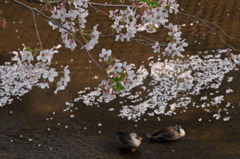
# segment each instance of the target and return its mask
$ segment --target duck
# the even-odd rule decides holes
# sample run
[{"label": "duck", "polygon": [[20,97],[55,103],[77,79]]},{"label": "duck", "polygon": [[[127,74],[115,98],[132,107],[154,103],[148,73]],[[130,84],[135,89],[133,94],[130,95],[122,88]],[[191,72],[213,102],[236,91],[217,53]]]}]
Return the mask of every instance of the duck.
[{"label": "duck", "polygon": [[125,148],[130,149],[131,149],[132,153],[133,151],[134,153],[141,144],[142,138],[137,135],[137,133],[133,132],[129,133],[131,132],[127,132],[119,131],[117,132],[115,132],[115,134],[119,141],[123,144]]},{"label": "duck", "polygon": [[151,134],[146,135],[153,140],[158,141],[172,141],[177,140],[184,137],[186,134],[184,129],[182,129],[180,125],[177,125],[173,126],[169,126],[162,129],[157,130]]}]

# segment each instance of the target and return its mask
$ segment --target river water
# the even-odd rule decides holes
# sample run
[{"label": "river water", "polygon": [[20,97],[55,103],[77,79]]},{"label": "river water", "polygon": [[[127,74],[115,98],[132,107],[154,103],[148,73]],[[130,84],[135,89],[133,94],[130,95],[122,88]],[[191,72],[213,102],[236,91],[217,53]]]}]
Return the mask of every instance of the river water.
[{"label": "river water", "polygon": [[[71,81],[66,90],[55,95],[53,86],[49,89],[42,90],[34,87],[31,92],[10,104],[0,108],[0,158],[13,159],[51,158],[110,159],[120,158],[139,159],[176,158],[189,159],[193,158],[228,159],[240,158],[240,115],[239,98],[240,88],[239,83],[240,71],[233,69],[225,73],[217,89],[202,89],[198,95],[189,95],[186,90],[179,93],[183,96],[187,95],[191,98],[191,102],[187,107],[174,110],[176,114],[170,116],[160,115],[150,116],[144,113],[138,122],[118,117],[123,105],[136,105],[142,102],[135,103],[126,96],[118,98],[109,103],[98,103],[88,107],[83,101],[73,102],[74,99],[79,98],[78,91],[83,90],[87,93],[93,91],[103,76],[93,63],[88,63],[89,59],[82,50],[70,52],[66,49],[61,49],[61,53],[56,58],[56,67],[63,65],[69,65],[71,72]],[[8,21],[8,27],[0,30],[1,64],[10,60],[10,52],[22,47],[22,43],[33,46],[37,46],[37,39],[32,21],[31,12],[13,3],[9,0],[0,2],[0,9],[4,12],[4,16]],[[236,0],[211,0],[185,1],[181,0],[180,4],[184,12],[194,15],[201,11],[199,18],[216,22],[227,33],[239,39],[233,40],[228,38],[224,39],[233,46],[239,49],[240,27],[240,3]],[[150,133],[156,129],[180,123],[186,132],[186,137],[175,142],[159,143],[145,140],[137,151],[133,153],[122,148],[113,133],[119,130],[134,131],[144,138]],[[215,50],[228,48],[220,39],[209,30],[194,23],[190,25],[191,21],[185,16],[179,16],[176,22],[188,25],[182,28],[184,37],[190,43],[186,54],[193,55],[211,53]],[[103,47],[113,50],[118,58],[136,64],[136,69],[143,65],[151,72],[147,62],[152,61],[157,62],[157,56],[151,53],[151,49],[131,42],[123,45],[115,43],[110,39],[103,39],[95,50],[99,50]],[[44,47],[51,47],[61,42],[57,32],[49,30],[45,20],[37,16],[39,31]],[[201,104],[208,104],[199,99],[205,96],[210,99],[224,95],[224,100],[214,107],[210,107],[208,110],[201,108]],[[148,84],[157,79],[148,76],[140,87],[134,88],[133,92],[143,92],[142,88],[153,90],[154,86]],[[101,18],[97,19],[91,18],[89,23],[102,22]],[[93,50],[93,55],[96,59],[98,51]],[[220,120],[212,116],[220,113]],[[65,105],[67,101],[74,104],[73,106]],[[27,3],[38,8],[39,4]],[[144,100],[149,98],[142,98],[147,95],[143,93],[140,97]],[[232,89],[233,93],[226,93],[227,89]],[[230,121],[224,121],[224,117],[230,117]],[[160,35],[154,34],[152,38],[156,38]],[[223,67],[220,60],[219,68]],[[221,56],[223,62],[225,56]],[[200,108],[192,105],[200,105]],[[93,78],[96,74],[97,78]],[[233,78],[232,82],[229,78]]]}]

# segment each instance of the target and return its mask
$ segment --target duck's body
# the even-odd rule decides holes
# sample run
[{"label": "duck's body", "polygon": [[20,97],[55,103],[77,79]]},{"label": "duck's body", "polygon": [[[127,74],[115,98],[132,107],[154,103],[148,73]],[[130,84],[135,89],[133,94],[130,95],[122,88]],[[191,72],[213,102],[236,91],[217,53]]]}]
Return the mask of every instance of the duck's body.
[{"label": "duck's body", "polygon": [[166,127],[162,129],[160,129],[156,131],[151,134],[150,134],[147,136],[154,140],[159,141],[173,141],[181,138],[185,136],[185,132],[181,127],[180,125],[175,125],[177,126],[172,126]]},{"label": "duck's body", "polygon": [[119,140],[124,146],[125,148],[130,149],[134,152],[141,144],[141,142],[142,138],[137,136],[137,134],[136,133],[122,132],[115,132],[116,135]]}]

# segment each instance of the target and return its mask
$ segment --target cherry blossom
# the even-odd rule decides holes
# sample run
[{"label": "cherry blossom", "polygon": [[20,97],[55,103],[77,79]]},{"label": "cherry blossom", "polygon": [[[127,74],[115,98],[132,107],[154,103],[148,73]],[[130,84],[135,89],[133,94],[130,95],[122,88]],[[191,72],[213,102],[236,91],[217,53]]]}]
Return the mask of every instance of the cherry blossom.
[{"label": "cherry blossom", "polygon": [[16,61],[18,63],[16,64],[21,64],[21,61],[19,53],[16,51],[11,52],[16,55],[12,58],[12,61]]},{"label": "cherry blossom", "polygon": [[107,98],[106,99],[110,100],[115,97],[115,94],[118,93],[125,91],[123,90],[127,91],[131,90],[135,82],[135,77],[136,77],[134,72],[132,69],[132,67],[125,62],[121,63],[122,62],[118,59],[114,58],[114,60],[111,59],[113,59],[111,56],[111,50],[107,50],[103,48],[102,51],[103,52],[99,55],[101,58],[105,58],[104,60],[106,63],[106,72],[108,76],[108,78],[102,81],[100,85],[103,92],[103,96]]},{"label": "cherry blossom", "polygon": [[77,45],[74,39],[70,38],[68,39],[66,39],[65,42],[65,47],[70,49],[72,52],[76,47]]},{"label": "cherry blossom", "polygon": [[[73,0],[74,7],[76,8],[83,7],[87,8],[88,6],[88,0]],[[69,5],[71,2],[70,0]]]},{"label": "cherry blossom", "polygon": [[159,42],[156,41],[155,43],[156,44],[151,47],[155,50],[152,52],[156,53],[159,53],[160,51],[160,47]]},{"label": "cherry blossom", "polygon": [[118,35],[116,35],[116,37],[115,41],[121,40],[123,43],[125,36],[125,35],[121,33]]},{"label": "cherry blossom", "polygon": [[98,42],[100,32],[98,31],[97,30],[97,26],[99,25],[95,25],[93,28],[93,30],[91,34],[90,33],[90,38],[91,38],[89,42],[85,45],[85,49],[89,51],[93,49],[94,47]]},{"label": "cherry blossom", "polygon": [[78,15],[79,17],[80,13],[78,10],[69,10],[68,14],[67,12],[67,17],[71,19],[72,20],[74,20]]},{"label": "cherry blossom", "polygon": [[111,55],[112,51],[111,50],[107,50],[104,48],[103,47],[101,54],[100,52],[99,57],[104,58],[104,61],[108,61],[108,60]]},{"label": "cherry blossom", "polygon": [[122,63],[115,63],[113,67],[114,69],[114,73],[116,74],[122,72]]},{"label": "cherry blossom", "polygon": [[7,24],[7,21],[4,19],[0,19],[0,27],[1,27],[5,28]]},{"label": "cherry blossom", "polygon": [[70,82],[70,78],[69,73],[70,75],[70,69],[69,71],[68,66],[65,66],[64,71],[64,78],[63,83],[64,81],[64,86],[67,86],[67,83]]},{"label": "cherry blossom", "polygon": [[175,0],[169,0],[169,2],[171,5],[169,9],[169,12],[172,13],[174,12],[176,14],[180,11],[178,10],[179,4],[176,3]]},{"label": "cherry blossom", "polygon": [[[123,8],[114,10],[110,10],[107,16],[112,22],[109,28],[104,30],[104,35],[111,27],[114,31],[110,36],[115,36],[115,41],[121,41],[140,40],[138,42],[152,47],[154,53],[160,53],[160,47],[164,50],[161,54],[172,56],[182,56],[182,53],[188,45],[186,41],[181,36],[180,26],[169,23],[169,14],[177,14],[179,5],[175,0],[160,0],[153,3],[139,1],[140,0],[128,1],[133,4]],[[80,48],[86,50],[88,54],[99,42],[101,32],[97,29],[99,24],[96,24],[91,30],[87,24],[87,18],[89,14],[88,4],[90,4],[89,0],[67,0],[67,5],[62,2],[54,5],[50,11],[52,13],[51,17],[54,21],[50,21],[48,22],[52,29],[58,29],[65,47],[72,51],[76,49],[78,44],[80,44]],[[43,49],[34,53],[34,57],[31,49],[25,49],[18,54],[18,52],[12,52],[16,55],[11,59],[14,61],[21,67],[31,72],[35,69],[42,69],[42,73],[39,74],[42,78],[44,82],[39,82],[39,87],[44,88],[49,87],[46,78],[50,82],[56,81],[57,87],[54,93],[55,93],[66,88],[67,84],[70,80],[70,71],[66,65],[64,68],[64,73],[58,72],[54,68],[50,67],[53,56],[58,52],[54,47],[51,49]],[[103,66],[107,74],[107,78],[101,83],[104,96],[108,98],[114,98],[116,93],[124,92],[124,90],[129,91],[136,82],[135,80],[136,76],[131,65],[128,65],[126,61],[122,62],[118,59],[112,56],[112,50],[107,50],[103,47],[99,56],[99,57],[103,59],[105,67]],[[144,31],[148,33],[155,33],[162,28],[166,28],[170,30],[167,33],[169,39],[160,39],[164,42],[146,37],[143,39],[137,39],[143,37],[139,32]],[[105,12],[93,7],[97,11],[106,14]],[[168,40],[167,46],[161,45],[167,41]],[[35,55],[37,60],[32,64]],[[29,64],[24,64],[26,60]],[[58,24],[54,22],[56,20]]]},{"label": "cherry blossom", "polygon": [[168,55],[168,56],[172,55],[172,54],[176,49],[176,44],[174,43],[168,43],[166,48],[165,49],[165,50],[163,54],[164,55]]},{"label": "cherry blossom", "polygon": [[54,92],[56,95],[58,91],[63,90],[65,89],[64,80],[62,77],[57,83],[57,87],[55,91]]},{"label": "cherry blossom", "polygon": [[33,59],[34,61],[32,53],[29,51],[20,51],[21,56],[22,58],[22,62],[24,62],[26,60],[30,63]]},{"label": "cherry blossom", "polygon": [[186,39],[183,40],[178,43],[180,45],[178,46],[180,51],[185,51],[184,47],[187,47],[188,45],[187,41],[186,43],[185,40]]},{"label": "cherry blossom", "polygon": [[114,28],[116,32],[119,33],[122,29],[123,28],[125,27],[123,25],[119,24],[119,21],[115,21],[113,25],[112,26],[113,30]]},{"label": "cherry blossom", "polygon": [[43,75],[43,79],[44,77],[46,79],[47,77],[49,81],[52,82],[53,82],[55,77],[58,76],[58,72],[56,72],[54,68],[52,68],[48,71],[44,71]]},{"label": "cherry blossom", "polygon": [[40,53],[37,57],[37,60],[40,61],[41,59],[42,62],[46,62],[48,58],[46,57],[49,56],[48,51],[49,50],[42,50],[44,51],[40,51]]},{"label": "cherry blossom", "polygon": [[45,82],[46,83],[39,83],[36,85],[43,89],[47,87],[48,88],[49,88],[49,84]]},{"label": "cherry blossom", "polygon": [[39,73],[42,71],[38,69],[34,69],[30,72],[24,69],[20,68],[18,64],[14,63],[16,64],[5,63],[5,64],[0,66],[0,107],[6,105],[6,104],[10,104],[14,101],[12,100],[17,97],[18,98],[24,95],[29,92],[32,88],[34,86],[38,83],[40,78]]},{"label": "cherry blossom", "polygon": [[44,62],[48,61],[48,63],[51,63],[51,61],[53,57],[54,53],[55,54],[59,52],[56,50],[54,50],[54,48],[50,49],[51,50],[48,49],[40,51],[39,55],[37,56],[37,60],[40,61]]},{"label": "cherry blossom", "polygon": [[112,11],[109,11],[109,18],[113,18],[114,19],[115,18],[117,13],[119,10],[118,9],[114,11],[110,10]]}]

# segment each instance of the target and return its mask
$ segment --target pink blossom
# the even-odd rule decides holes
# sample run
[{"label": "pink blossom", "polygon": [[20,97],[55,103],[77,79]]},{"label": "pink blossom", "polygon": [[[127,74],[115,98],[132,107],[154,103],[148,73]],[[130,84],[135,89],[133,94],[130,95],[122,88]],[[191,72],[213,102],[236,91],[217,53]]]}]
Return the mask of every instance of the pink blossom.
[{"label": "pink blossom", "polygon": [[106,50],[104,47],[102,50],[102,53],[99,54],[99,57],[104,58],[104,61],[108,61],[108,60],[111,55],[112,51],[110,50]]},{"label": "pink blossom", "polygon": [[159,53],[160,51],[160,47],[159,42],[156,41],[155,43],[156,44],[151,47],[155,50],[152,52],[156,53]]}]

